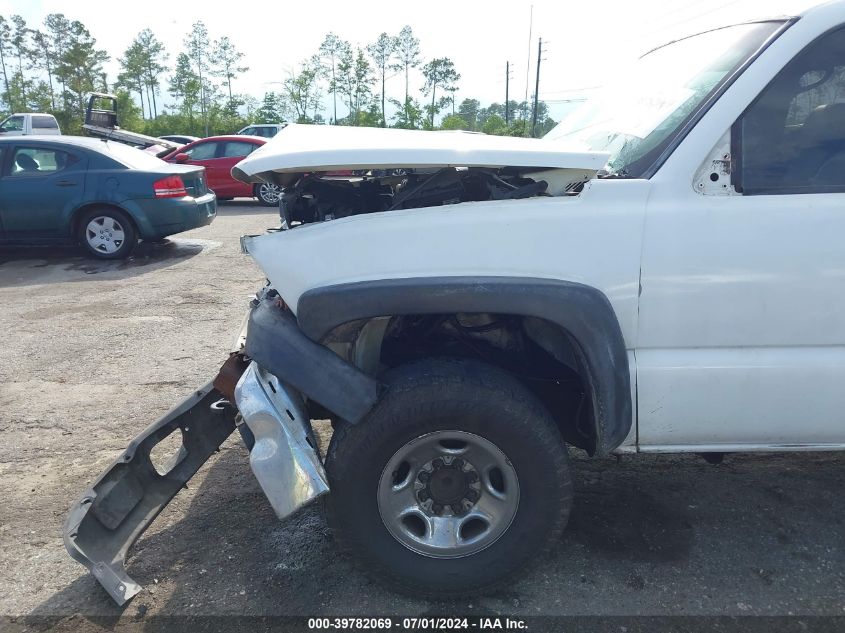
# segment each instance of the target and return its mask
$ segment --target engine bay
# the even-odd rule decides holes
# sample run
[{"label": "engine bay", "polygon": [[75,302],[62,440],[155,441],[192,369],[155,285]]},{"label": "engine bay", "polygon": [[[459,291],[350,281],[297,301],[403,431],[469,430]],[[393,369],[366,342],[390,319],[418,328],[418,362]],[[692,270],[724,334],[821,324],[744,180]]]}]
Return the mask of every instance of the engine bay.
[{"label": "engine bay", "polygon": [[[507,168],[497,169],[473,167],[465,168],[446,167],[428,171],[406,170],[372,171],[359,175],[304,174],[283,190],[280,206],[284,229],[304,224],[324,221],[361,214],[480,201],[521,199],[548,195],[549,184],[546,180],[527,177]],[[584,181],[571,184],[564,193],[577,193]]]}]

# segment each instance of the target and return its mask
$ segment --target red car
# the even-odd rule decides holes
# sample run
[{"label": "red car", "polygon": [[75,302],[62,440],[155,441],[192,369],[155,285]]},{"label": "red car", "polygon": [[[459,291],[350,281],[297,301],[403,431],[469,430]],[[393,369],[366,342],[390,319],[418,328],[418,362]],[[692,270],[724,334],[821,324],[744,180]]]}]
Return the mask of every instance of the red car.
[{"label": "red car", "polygon": [[256,136],[233,135],[209,137],[192,142],[172,152],[163,158],[168,162],[206,167],[207,187],[216,193],[218,201],[230,200],[236,197],[254,197],[267,206],[278,206],[280,199],[281,191],[278,186],[265,183],[258,185],[246,184],[236,180],[231,175],[232,167],[256,149],[266,143],[266,138]]}]

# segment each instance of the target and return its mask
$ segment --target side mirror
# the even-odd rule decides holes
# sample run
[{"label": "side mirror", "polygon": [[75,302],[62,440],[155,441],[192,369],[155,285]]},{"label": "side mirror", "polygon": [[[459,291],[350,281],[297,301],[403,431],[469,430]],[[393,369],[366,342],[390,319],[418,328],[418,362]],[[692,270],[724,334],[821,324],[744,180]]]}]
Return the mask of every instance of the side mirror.
[{"label": "side mirror", "polygon": [[191,159],[190,158],[189,154],[179,152],[181,153],[177,153],[174,157],[174,162],[179,163],[184,163]]}]

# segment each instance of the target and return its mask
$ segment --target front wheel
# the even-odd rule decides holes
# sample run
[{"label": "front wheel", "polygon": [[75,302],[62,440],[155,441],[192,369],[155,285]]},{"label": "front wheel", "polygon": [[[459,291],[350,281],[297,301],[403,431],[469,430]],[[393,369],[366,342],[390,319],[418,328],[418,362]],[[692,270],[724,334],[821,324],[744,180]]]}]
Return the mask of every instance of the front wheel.
[{"label": "front wheel", "polygon": [[126,213],[114,208],[104,207],[85,212],[79,219],[77,226],[77,237],[81,245],[93,256],[100,259],[121,259],[127,257],[135,247],[137,240],[137,235],[133,224]]},{"label": "front wheel", "polygon": [[500,369],[470,361],[442,359],[421,362],[395,369],[385,377],[389,389],[367,418],[355,425],[341,423],[331,441],[325,465],[331,486],[330,517],[340,544],[382,578],[416,595],[450,597],[488,591],[511,579],[541,551],[556,541],[565,526],[572,500],[572,485],[565,446],[550,412],[519,381]]},{"label": "front wheel", "polygon": [[281,187],[271,183],[262,183],[255,186],[255,196],[262,205],[267,206],[278,206],[280,202],[282,193]]}]

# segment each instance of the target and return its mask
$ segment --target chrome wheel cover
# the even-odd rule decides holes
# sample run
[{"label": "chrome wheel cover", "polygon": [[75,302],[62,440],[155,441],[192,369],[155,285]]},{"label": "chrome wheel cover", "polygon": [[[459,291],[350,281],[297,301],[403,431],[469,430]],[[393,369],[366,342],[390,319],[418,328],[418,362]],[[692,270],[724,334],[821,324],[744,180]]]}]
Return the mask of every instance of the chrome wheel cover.
[{"label": "chrome wheel cover", "polygon": [[519,485],[515,469],[502,450],[481,436],[461,431],[436,431],[416,438],[402,446],[389,460],[380,477],[378,485],[378,507],[383,523],[394,538],[406,547],[420,554],[436,558],[456,558],[471,555],[491,545],[507,531],[517,511],[519,500]]},{"label": "chrome wheel cover", "polygon": [[125,240],[125,233],[124,228],[118,220],[110,216],[98,216],[91,219],[86,227],[85,236],[86,241],[90,248],[97,252],[105,254],[111,254],[117,252],[121,247]]}]

